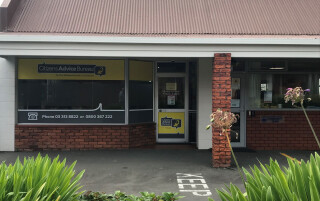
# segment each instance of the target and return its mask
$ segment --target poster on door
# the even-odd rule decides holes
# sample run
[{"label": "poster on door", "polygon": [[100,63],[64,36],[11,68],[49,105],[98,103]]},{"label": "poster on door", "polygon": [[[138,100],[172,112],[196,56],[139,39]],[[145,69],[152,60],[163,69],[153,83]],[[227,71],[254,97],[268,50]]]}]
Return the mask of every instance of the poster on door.
[{"label": "poster on door", "polygon": [[183,112],[159,112],[158,115],[158,121],[159,119],[158,128],[158,133],[161,134],[179,134],[184,135],[185,131],[185,113]]}]

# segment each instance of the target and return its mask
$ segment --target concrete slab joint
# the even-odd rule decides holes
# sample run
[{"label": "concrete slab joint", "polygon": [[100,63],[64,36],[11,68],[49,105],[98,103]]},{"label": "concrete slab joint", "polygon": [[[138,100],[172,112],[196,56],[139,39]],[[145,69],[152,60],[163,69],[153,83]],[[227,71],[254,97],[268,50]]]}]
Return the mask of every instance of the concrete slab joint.
[{"label": "concrete slab joint", "polygon": [[[230,111],[231,107],[231,53],[215,53],[214,56],[213,70],[212,79],[212,111],[216,111],[219,107],[224,111]],[[221,135],[221,130],[217,129],[212,129],[212,159],[213,167],[229,167],[231,163],[231,151],[228,144],[227,140],[225,136]]]}]

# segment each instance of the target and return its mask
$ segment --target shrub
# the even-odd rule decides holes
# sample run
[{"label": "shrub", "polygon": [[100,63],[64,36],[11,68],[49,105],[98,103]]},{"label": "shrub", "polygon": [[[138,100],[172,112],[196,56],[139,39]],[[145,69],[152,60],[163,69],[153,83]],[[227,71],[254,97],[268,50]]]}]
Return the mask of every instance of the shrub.
[{"label": "shrub", "polygon": [[[265,165],[260,164],[260,169],[256,166],[251,169],[251,173],[245,169],[243,169],[247,178],[246,187],[246,193],[242,193],[241,190],[231,183],[227,190],[217,191],[222,201],[258,201],[256,200],[268,201],[278,200],[285,201],[315,201],[320,200],[320,157],[316,152],[314,157],[312,154],[309,161],[305,162],[302,160],[300,165],[300,161],[288,159],[289,167],[282,170],[277,162],[270,159],[270,165]],[[210,197],[209,200],[213,200]]]},{"label": "shrub", "polygon": [[90,191],[80,197],[80,201],[174,201],[183,198],[183,196],[179,196],[179,194],[177,193],[166,192],[161,195],[162,196],[154,194],[156,193],[140,192],[141,196],[130,195],[126,195],[125,193],[118,191],[117,191],[113,194],[108,194],[97,192],[92,192]]},{"label": "shrub", "polygon": [[58,156],[53,161],[47,156],[43,157],[39,154],[36,158],[25,158],[22,164],[18,158],[14,165],[7,166],[4,161],[0,166],[0,200],[5,201],[76,201],[79,196],[82,192],[78,192],[81,188],[79,181],[85,171],[80,172],[76,177],[75,174],[74,167],[76,163],[75,161],[70,167],[66,166],[66,158],[61,163]]}]

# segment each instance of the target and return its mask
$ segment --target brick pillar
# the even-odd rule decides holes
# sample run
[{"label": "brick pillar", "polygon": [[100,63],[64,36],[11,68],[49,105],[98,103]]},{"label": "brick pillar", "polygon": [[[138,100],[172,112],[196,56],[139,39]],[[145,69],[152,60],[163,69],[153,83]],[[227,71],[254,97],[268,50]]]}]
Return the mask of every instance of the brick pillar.
[{"label": "brick pillar", "polygon": [[[214,56],[213,72],[212,79],[212,110],[215,111],[220,108],[224,111],[230,111],[231,105],[231,74],[230,76],[231,70],[231,53],[215,53]],[[212,129],[212,151],[213,167],[229,167],[231,162],[231,151],[228,144],[225,136],[221,135],[221,131],[218,129]],[[230,138],[230,132],[229,135]]]}]

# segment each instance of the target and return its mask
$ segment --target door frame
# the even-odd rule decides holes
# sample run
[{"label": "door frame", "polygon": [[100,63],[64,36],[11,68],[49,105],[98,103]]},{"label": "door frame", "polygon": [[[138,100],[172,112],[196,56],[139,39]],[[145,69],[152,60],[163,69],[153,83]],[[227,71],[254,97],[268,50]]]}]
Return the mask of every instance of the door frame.
[{"label": "door frame", "polygon": [[[186,69],[185,73],[158,73],[157,70],[158,63],[169,63],[169,60],[168,62],[164,61],[157,61],[159,62],[154,62],[156,63],[156,67],[154,69],[155,81],[154,96],[155,94],[154,103],[155,103],[154,108],[155,113],[154,114],[154,119],[156,123],[156,139],[157,143],[187,143],[189,139],[189,132],[188,128],[189,122],[188,116],[189,108],[189,98],[188,100],[189,94],[189,82],[188,77],[189,67],[189,63],[185,61],[177,61],[177,63],[185,63]],[[164,112],[168,111],[177,112],[184,112],[185,114],[185,124],[184,122],[185,130],[185,137],[180,139],[176,138],[159,138],[158,135],[158,125],[159,121],[158,116],[159,111],[158,104],[158,78],[160,78],[161,77],[183,77],[185,81],[185,88],[184,86],[185,94],[185,100],[184,109],[161,109],[163,113]]]},{"label": "door frame", "polygon": [[246,85],[246,79],[245,74],[240,74],[234,73],[231,75],[231,79],[234,78],[240,78],[240,107],[238,108],[232,108],[230,105],[231,109],[231,112],[236,113],[240,113],[240,142],[231,142],[232,147],[246,148],[246,121],[247,117],[246,106],[246,89],[245,91]]}]

